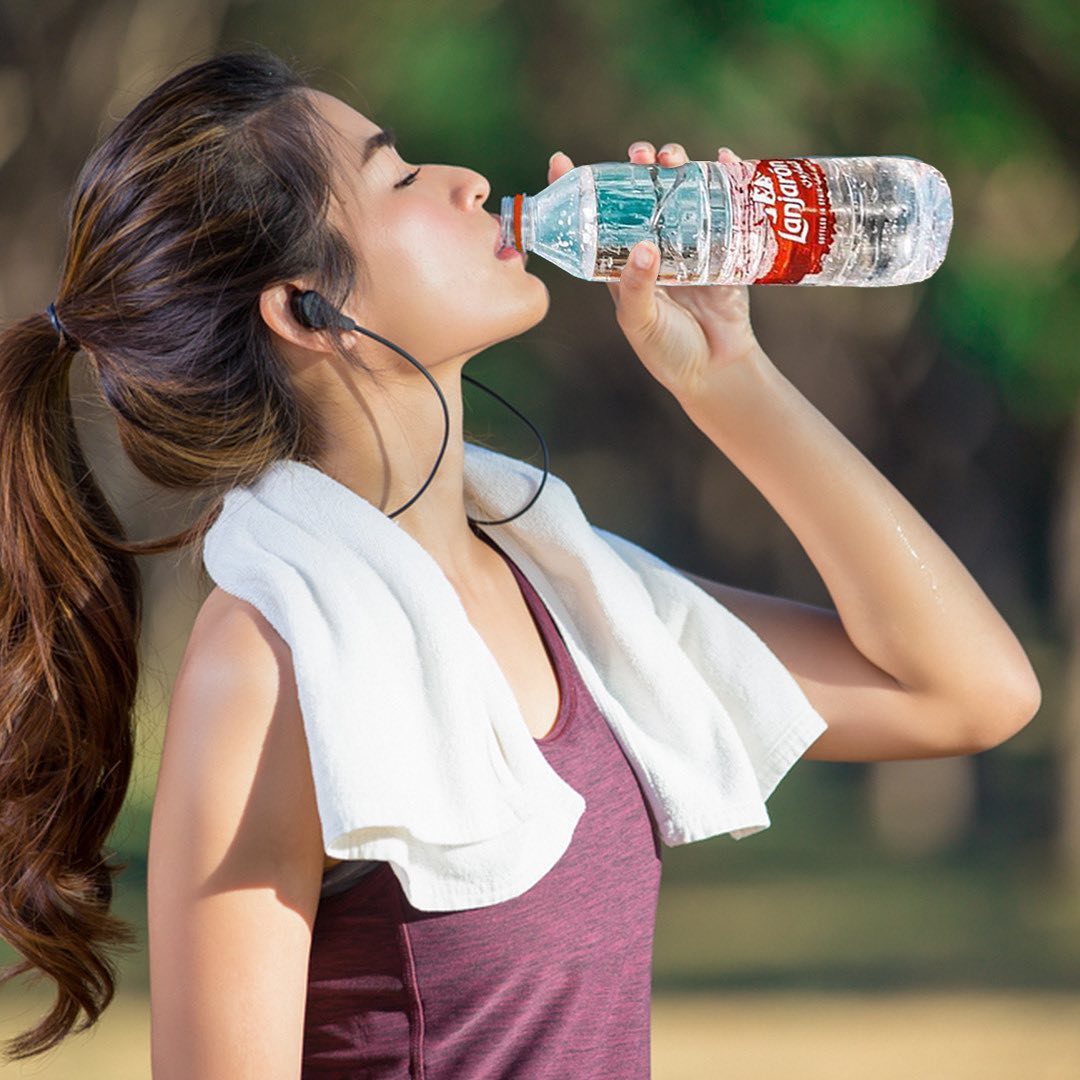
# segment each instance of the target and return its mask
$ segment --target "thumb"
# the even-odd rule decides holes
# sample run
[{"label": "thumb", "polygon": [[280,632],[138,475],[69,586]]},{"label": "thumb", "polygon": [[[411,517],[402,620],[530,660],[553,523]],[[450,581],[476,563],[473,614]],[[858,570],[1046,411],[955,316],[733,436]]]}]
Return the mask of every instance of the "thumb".
[{"label": "thumb", "polygon": [[656,246],[648,241],[642,241],[634,246],[620,276],[617,293],[612,289],[616,304],[616,320],[628,337],[638,336],[648,332],[657,320],[657,312],[654,288],[659,266],[659,252]]}]

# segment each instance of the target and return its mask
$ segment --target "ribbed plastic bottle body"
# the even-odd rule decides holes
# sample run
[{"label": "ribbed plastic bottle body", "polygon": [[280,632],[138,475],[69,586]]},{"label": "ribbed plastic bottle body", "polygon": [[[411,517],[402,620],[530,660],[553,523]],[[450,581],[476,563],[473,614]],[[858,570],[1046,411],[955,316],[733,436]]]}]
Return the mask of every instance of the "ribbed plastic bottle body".
[{"label": "ribbed plastic bottle body", "polygon": [[750,160],[731,164],[692,161],[675,168],[619,162],[576,167],[532,198],[521,195],[503,200],[503,241],[539,255],[586,281],[617,279],[634,244],[647,238],[661,249],[660,284],[776,284],[886,286],[920,282],[935,273],[945,256],[952,225],[952,205],[948,184],[938,170],[914,158],[895,156]]}]

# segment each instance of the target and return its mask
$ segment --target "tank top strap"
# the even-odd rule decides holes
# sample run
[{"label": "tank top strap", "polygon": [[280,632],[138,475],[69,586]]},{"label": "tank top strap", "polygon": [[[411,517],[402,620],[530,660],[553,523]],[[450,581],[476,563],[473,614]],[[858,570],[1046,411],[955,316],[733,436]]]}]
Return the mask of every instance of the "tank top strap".
[{"label": "tank top strap", "polygon": [[535,622],[554,669],[559,684],[560,703],[555,722],[552,727],[544,736],[536,737],[535,741],[543,747],[558,738],[567,726],[568,720],[577,707],[580,693],[586,692],[580,682],[580,675],[560,632],[546,605],[525,574],[510,556],[491,538],[473,526],[474,532],[500,554],[512,572]]},{"label": "tank top strap", "polygon": [[519,585],[534,617],[540,623],[545,643],[550,642],[553,650],[557,652],[564,652],[566,647],[559,630],[543,601],[525,574],[511,557],[489,536],[472,525],[474,533],[496,551],[508,565]]}]

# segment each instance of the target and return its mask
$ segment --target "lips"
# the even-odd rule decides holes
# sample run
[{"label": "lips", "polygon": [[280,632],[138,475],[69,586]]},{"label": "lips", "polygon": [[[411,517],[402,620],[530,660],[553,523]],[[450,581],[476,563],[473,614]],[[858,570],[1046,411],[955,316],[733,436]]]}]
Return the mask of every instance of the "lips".
[{"label": "lips", "polygon": [[490,215],[496,224],[496,231],[494,239],[494,251],[495,257],[502,261],[513,259],[520,259],[523,265],[527,262],[528,254],[519,250],[515,245],[502,246],[502,221],[499,215],[492,213]]},{"label": "lips", "polygon": [[502,229],[501,228],[501,219],[499,215],[492,213],[490,215],[494,221],[496,226],[494,240],[494,252],[497,256],[503,247],[501,240]]}]

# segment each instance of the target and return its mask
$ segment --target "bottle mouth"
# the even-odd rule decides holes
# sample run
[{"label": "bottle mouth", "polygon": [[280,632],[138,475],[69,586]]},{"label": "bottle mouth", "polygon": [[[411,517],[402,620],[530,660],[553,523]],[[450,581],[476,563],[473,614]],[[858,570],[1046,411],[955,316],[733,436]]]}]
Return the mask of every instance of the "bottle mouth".
[{"label": "bottle mouth", "polygon": [[513,196],[504,196],[501,203],[499,250],[511,247],[524,254],[522,223],[525,196],[519,193]]}]

